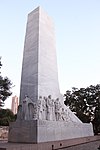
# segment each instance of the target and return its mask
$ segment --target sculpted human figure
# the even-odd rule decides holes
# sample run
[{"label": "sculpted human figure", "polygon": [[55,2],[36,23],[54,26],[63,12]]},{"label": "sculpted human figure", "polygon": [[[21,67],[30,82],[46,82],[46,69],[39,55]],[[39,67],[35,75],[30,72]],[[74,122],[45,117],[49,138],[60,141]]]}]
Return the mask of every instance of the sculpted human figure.
[{"label": "sculpted human figure", "polygon": [[42,100],[42,119],[45,120],[46,120],[47,114],[47,110],[46,106],[47,98],[45,96]]},{"label": "sculpted human figure", "polygon": [[66,121],[69,121],[68,110],[66,108],[65,113],[66,117]]},{"label": "sculpted human figure", "polygon": [[22,116],[23,120],[29,120],[29,108],[28,107],[29,99],[27,95],[25,95],[25,99],[23,99],[22,104]]},{"label": "sculpted human figure", "polygon": [[47,110],[47,120],[52,120],[52,102],[51,95],[49,95],[46,102]]},{"label": "sculpted human figure", "polygon": [[38,119],[42,119],[43,106],[42,103],[42,96],[39,96],[38,105]]},{"label": "sculpted human figure", "polygon": [[22,119],[25,120],[33,120],[35,118],[36,119],[36,117],[33,117],[35,116],[34,115],[35,112],[35,115],[36,116],[36,109],[35,105],[30,98],[26,95],[25,94],[25,99],[23,100],[21,106],[22,104]]},{"label": "sculpted human figure", "polygon": [[56,118],[55,117],[55,102],[53,98],[51,101],[51,110],[52,108],[51,117],[54,122]]},{"label": "sculpted human figure", "polygon": [[62,121],[66,121],[66,113],[64,109],[65,108],[62,108],[61,113],[61,119]]},{"label": "sculpted human figure", "polygon": [[58,97],[55,101],[55,113],[56,121],[60,120],[60,116],[61,110],[60,112],[61,105],[59,101],[59,99]]},{"label": "sculpted human figure", "polygon": [[17,120],[22,120],[23,119],[22,116],[22,105],[19,105],[18,107],[17,116]]},{"label": "sculpted human figure", "polygon": [[38,118],[38,110],[37,103],[33,102],[33,113],[32,117],[33,115],[33,120],[37,120]]}]

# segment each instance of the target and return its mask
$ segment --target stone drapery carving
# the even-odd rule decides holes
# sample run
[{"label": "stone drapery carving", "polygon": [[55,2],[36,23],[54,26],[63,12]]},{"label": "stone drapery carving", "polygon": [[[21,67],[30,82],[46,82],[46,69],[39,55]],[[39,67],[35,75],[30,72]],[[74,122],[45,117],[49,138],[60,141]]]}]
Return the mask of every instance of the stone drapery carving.
[{"label": "stone drapery carving", "polygon": [[66,113],[64,109],[65,108],[62,108],[61,115],[61,119],[62,121],[66,121],[67,120]]},{"label": "stone drapery carving", "polygon": [[55,102],[53,98],[51,101],[52,111],[51,116],[53,121],[57,120],[55,118]]},{"label": "stone drapery carving", "polygon": [[18,107],[17,116],[17,120],[22,120],[22,105],[19,105]]},{"label": "stone drapery carving", "polygon": [[46,116],[46,120],[52,120],[52,101],[51,96],[50,94],[46,100],[46,105],[47,111],[45,112],[47,112]]},{"label": "stone drapery carving", "polygon": [[38,118],[42,120],[46,120],[59,121],[67,121],[71,118],[69,118],[69,112],[68,114],[67,109],[64,109],[59,100],[59,98],[55,99],[57,100],[52,99],[51,95],[47,96],[49,97],[44,97],[40,96],[38,102]]},{"label": "stone drapery carving", "polygon": [[43,110],[43,106],[42,101],[43,103],[42,98],[40,95],[38,102],[38,118],[41,119],[42,119]]},{"label": "stone drapery carving", "polygon": [[45,97],[39,96],[39,98],[37,102],[37,103],[32,101],[26,94],[24,101],[23,99],[22,103],[18,106],[18,109],[17,120],[36,120],[38,119],[43,120],[60,121],[66,121],[70,120],[70,117],[68,111],[67,113],[67,109],[64,109],[59,100],[59,98],[55,99],[57,100],[52,99],[51,95],[50,95],[47,97]]},{"label": "stone drapery carving", "polygon": [[25,94],[25,98],[22,102],[18,107],[17,121],[18,120],[36,120],[38,118],[37,115],[37,107],[36,103],[32,102],[32,100],[26,95]]},{"label": "stone drapery carving", "polygon": [[58,97],[55,101],[55,115],[56,121],[60,120],[61,118],[61,111],[60,108],[61,110],[61,105],[59,101],[59,99]]},{"label": "stone drapery carving", "polygon": [[42,100],[42,109],[43,107],[42,119],[45,120],[47,119],[47,105],[46,107],[47,98],[45,96]]}]

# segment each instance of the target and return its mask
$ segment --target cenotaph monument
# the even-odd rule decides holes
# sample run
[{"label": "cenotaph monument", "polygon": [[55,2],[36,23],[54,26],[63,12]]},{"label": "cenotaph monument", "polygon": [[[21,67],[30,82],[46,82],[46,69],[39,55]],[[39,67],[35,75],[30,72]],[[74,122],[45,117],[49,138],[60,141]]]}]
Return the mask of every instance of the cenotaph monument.
[{"label": "cenotaph monument", "polygon": [[20,100],[18,108],[17,121],[10,123],[8,140],[9,142],[24,143],[38,143],[52,141],[56,141],[69,139],[82,137],[93,136],[93,130],[91,124],[82,123],[67,106],[64,105],[63,98],[61,94],[59,89],[58,76],[57,64],[56,51],[55,40],[54,25],[52,19],[48,16],[46,12],[39,7],[29,13],[28,18],[26,32],[23,57],[22,70],[20,90]]}]

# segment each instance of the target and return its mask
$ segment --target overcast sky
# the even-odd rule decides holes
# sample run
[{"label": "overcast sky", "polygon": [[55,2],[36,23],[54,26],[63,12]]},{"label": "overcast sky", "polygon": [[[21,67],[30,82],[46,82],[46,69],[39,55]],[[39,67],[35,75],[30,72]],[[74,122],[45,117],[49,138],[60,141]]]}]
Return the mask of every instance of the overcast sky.
[{"label": "overcast sky", "polygon": [[73,87],[79,87],[77,88],[86,87],[92,85],[100,84],[100,26],[100,0],[15,0],[17,1],[12,0],[6,1],[8,0],[3,0],[0,4],[0,55],[2,58],[2,62],[3,66],[1,72],[3,76],[8,76],[11,80],[15,86],[12,90],[13,94],[6,102],[6,107],[10,107],[11,103],[11,99],[13,95],[19,96],[22,61],[25,34],[27,18],[28,13],[29,13],[38,6],[42,6],[43,9],[47,12],[49,16],[51,16],[53,20],[55,25],[56,43],[57,56],[58,66],[58,70],[59,82],[61,93],[65,93],[67,89],[68,91]]}]

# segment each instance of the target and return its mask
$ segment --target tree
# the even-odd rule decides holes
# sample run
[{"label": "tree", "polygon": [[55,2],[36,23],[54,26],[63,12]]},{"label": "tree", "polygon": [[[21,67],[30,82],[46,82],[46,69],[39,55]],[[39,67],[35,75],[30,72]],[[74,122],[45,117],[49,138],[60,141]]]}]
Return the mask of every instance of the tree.
[{"label": "tree", "polygon": [[15,121],[16,119],[16,118],[12,111],[8,109],[0,109],[0,125],[3,126],[9,126],[9,122]]},{"label": "tree", "polygon": [[100,124],[100,84],[95,85],[97,86],[90,85],[89,87],[85,88],[80,88],[80,89],[73,87],[71,91],[66,91],[66,94],[64,94],[65,100],[65,105],[69,106],[70,109],[78,116],[81,121],[85,123],[88,122],[93,122],[94,127],[96,132],[100,132],[98,131]]},{"label": "tree", "polygon": [[[9,81],[8,77],[2,77],[1,75],[1,71],[0,73],[0,106],[4,106],[4,102],[12,93],[10,90],[12,86],[12,84],[10,80]],[[0,59],[0,70],[2,65],[1,62],[1,57]]]}]

